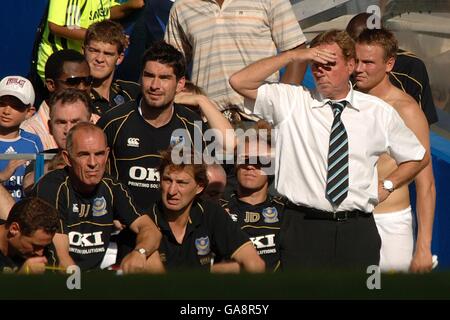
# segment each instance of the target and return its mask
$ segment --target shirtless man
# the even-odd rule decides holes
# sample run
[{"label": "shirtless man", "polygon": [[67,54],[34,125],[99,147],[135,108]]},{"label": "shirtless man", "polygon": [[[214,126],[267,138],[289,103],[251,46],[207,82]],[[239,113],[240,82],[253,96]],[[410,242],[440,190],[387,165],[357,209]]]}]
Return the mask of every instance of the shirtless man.
[{"label": "shirtless man", "polygon": [[[377,167],[379,180],[384,180],[383,188],[391,192],[389,197],[374,209],[375,219],[382,241],[380,256],[380,266],[382,271],[401,271],[422,272],[430,271],[432,266],[431,244],[436,194],[431,161],[415,178],[417,196],[418,234],[414,251],[412,219],[408,186],[406,185],[398,189],[394,190],[392,182],[384,179],[397,168],[397,164],[387,153],[380,157]],[[403,119],[405,123],[415,134],[425,148],[430,152],[429,133],[428,124],[424,114],[414,99],[410,96],[394,86],[389,79],[389,74],[395,62],[395,54],[398,48],[397,41],[392,33],[384,29],[364,30],[356,40],[356,46],[357,66],[355,70],[356,85],[360,91],[377,96],[393,106]]]}]

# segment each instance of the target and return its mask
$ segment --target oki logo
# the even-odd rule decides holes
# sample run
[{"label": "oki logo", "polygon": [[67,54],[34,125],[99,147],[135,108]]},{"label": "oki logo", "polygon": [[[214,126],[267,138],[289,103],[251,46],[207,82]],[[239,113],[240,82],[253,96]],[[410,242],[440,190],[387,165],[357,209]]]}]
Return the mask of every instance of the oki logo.
[{"label": "oki logo", "polygon": [[103,245],[104,243],[102,239],[102,232],[85,233],[81,233],[73,231],[69,233],[69,240],[70,244],[74,246],[89,247]]},{"label": "oki logo", "polygon": [[134,166],[130,168],[129,173],[130,178],[135,180],[144,181],[142,180],[151,181],[160,181],[160,176],[158,171],[154,168],[147,168],[136,166]]}]

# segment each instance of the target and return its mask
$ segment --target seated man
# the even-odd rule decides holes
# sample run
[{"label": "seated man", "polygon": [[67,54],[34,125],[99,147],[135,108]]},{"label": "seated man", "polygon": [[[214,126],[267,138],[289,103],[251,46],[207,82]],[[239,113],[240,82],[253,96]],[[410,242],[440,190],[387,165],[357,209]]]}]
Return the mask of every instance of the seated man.
[{"label": "seated man", "polygon": [[201,198],[214,202],[218,202],[223,196],[227,182],[227,178],[226,173],[224,169],[219,163],[214,163],[207,165],[207,172],[208,184],[203,193]]},{"label": "seated man", "polygon": [[62,154],[67,167],[63,169],[55,170],[44,176],[35,187],[34,192],[37,196],[46,200],[58,209],[62,222],[63,230],[55,238],[54,243],[62,267],[75,263],[83,270],[98,268],[108,247],[113,229],[113,219],[117,219],[137,234],[136,248],[122,260],[121,267],[125,273],[149,271],[146,264],[147,258],[158,248],[161,235],[149,217],[138,212],[129,192],[125,186],[105,174],[105,168],[108,157],[109,149],[106,144],[106,138],[102,130],[91,123],[83,122],[74,126],[67,135],[66,148]]},{"label": "seated man", "polygon": [[15,272],[27,274],[38,274],[44,272],[47,260],[44,256],[44,251],[47,245],[51,244],[53,238],[60,222],[57,211],[50,205],[41,199],[35,198],[27,198],[16,203],[12,208],[5,223],[0,223],[0,272]]},{"label": "seated man", "polygon": [[170,149],[161,153],[162,158],[160,167],[162,196],[160,201],[156,202],[151,210],[151,216],[163,234],[159,251],[162,260],[168,270],[179,269],[203,269],[209,270],[214,256],[226,259],[232,259],[249,272],[263,272],[265,267],[264,261],[259,257],[251,242],[248,238],[231,219],[218,204],[197,198],[204,190],[208,183],[205,164],[196,164],[193,154],[184,155],[182,164],[174,164],[173,153]]},{"label": "seated man", "polygon": [[[255,126],[255,140],[252,139],[252,135],[248,136],[249,140],[243,142],[245,147],[242,151],[238,149],[236,169],[237,189],[227,200],[222,200],[222,206],[243,231],[250,237],[259,254],[265,262],[267,270],[276,271],[279,267],[279,235],[284,209],[284,204],[281,198],[269,196],[269,183],[272,172],[268,171],[271,163],[271,142],[270,125],[261,119]],[[218,272],[239,270],[239,266],[235,263],[224,263],[214,264],[214,271]]]},{"label": "seated man", "polygon": [[[56,143],[58,148],[46,150],[45,153],[55,154],[53,160],[45,161],[43,174],[53,170],[62,168],[66,165],[62,159],[62,151],[66,146],[66,138],[69,131],[74,125],[80,122],[88,122],[91,118],[91,114],[88,97],[83,91],[75,89],[70,88],[56,92],[49,100],[49,114],[48,127],[52,137]],[[23,187],[26,193],[30,192],[35,180],[35,162],[32,162],[26,169],[23,183]]]},{"label": "seated man", "polygon": [[90,73],[94,80],[92,85],[91,96],[92,105],[96,114],[101,115],[105,113],[112,108],[122,104],[131,100],[135,100],[140,93],[140,86],[134,82],[114,79],[115,69],[124,60],[124,52],[128,42],[127,38],[122,27],[119,23],[109,20],[104,20],[93,24],[87,29],[84,41],[84,54],[90,67]]},{"label": "seated man", "polygon": [[[50,96],[56,92],[61,90],[65,90],[69,88],[77,89],[83,91],[87,94],[90,94],[92,82],[89,66],[83,55],[76,51],[69,49],[65,49],[54,53],[50,56],[45,66],[45,86]],[[50,110],[49,103],[49,96],[40,105],[37,111],[33,116],[22,123],[21,128],[39,136],[43,144],[44,150],[59,148],[50,132],[48,123]],[[93,120],[99,119],[97,115]]]}]

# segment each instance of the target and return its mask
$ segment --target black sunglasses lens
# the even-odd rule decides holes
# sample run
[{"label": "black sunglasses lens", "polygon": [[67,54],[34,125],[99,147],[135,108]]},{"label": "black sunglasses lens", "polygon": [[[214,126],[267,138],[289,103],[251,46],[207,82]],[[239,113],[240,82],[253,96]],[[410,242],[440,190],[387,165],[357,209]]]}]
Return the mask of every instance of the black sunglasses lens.
[{"label": "black sunglasses lens", "polygon": [[67,78],[65,81],[66,84],[70,86],[77,86],[81,84],[82,81],[85,84],[83,85],[90,86],[92,83],[92,77],[90,76],[86,76],[88,77],[75,77]]}]

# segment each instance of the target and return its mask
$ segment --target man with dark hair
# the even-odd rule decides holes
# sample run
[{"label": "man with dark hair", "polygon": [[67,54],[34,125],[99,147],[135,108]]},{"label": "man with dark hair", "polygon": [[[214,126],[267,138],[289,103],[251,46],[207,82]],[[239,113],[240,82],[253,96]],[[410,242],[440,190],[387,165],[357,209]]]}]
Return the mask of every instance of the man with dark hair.
[{"label": "man with dark hair", "polygon": [[111,20],[104,20],[104,21],[93,23],[87,30],[84,42],[84,54],[90,67],[90,71],[94,81],[92,86],[91,95],[92,104],[95,113],[101,115],[116,106],[137,98],[140,93],[140,88],[138,84],[130,81],[116,80],[114,78],[116,67],[121,64],[124,58],[124,53],[128,40],[121,25]]},{"label": "man with dark hair", "polygon": [[102,130],[90,122],[81,122],[74,126],[69,132],[66,139],[66,150],[63,150],[63,159],[67,166],[63,169],[55,170],[47,174],[39,181],[34,190],[37,196],[46,200],[58,209],[63,225],[62,233],[58,233],[54,241],[55,247],[62,266],[70,265],[73,260],[83,270],[99,268],[110,242],[111,234],[113,230],[113,219],[117,219],[137,234],[137,239],[134,245],[135,249],[122,260],[121,267],[125,273],[149,271],[147,265],[147,259],[158,248],[161,235],[150,218],[137,209],[126,187],[105,174],[105,168],[108,157],[109,149],[106,143],[106,137]]},{"label": "man with dark hair", "polygon": [[16,203],[12,208],[5,223],[0,224],[0,272],[17,272],[25,274],[38,274],[44,272],[47,260],[44,256],[44,250],[51,242],[60,224],[57,211],[53,207],[43,200],[36,198],[26,198]]},{"label": "man with dark hair", "polygon": [[[436,123],[438,119],[431,91],[427,69],[423,61],[411,52],[406,51],[398,48],[396,54],[395,64],[389,74],[389,78],[392,84],[413,97],[422,109],[425,114],[429,125]],[[379,18],[369,13],[364,12],[356,15],[350,20],[346,28],[347,32],[355,41],[361,32],[367,28],[369,19]]]},{"label": "man with dark hair", "polygon": [[[45,67],[45,84],[50,95],[57,91],[69,88],[73,88],[89,93],[91,89],[92,81],[89,66],[82,54],[74,50],[68,49],[54,52],[49,58]],[[23,123],[21,127],[25,130],[34,133],[40,137],[45,150],[54,149],[58,147],[54,139],[50,133],[48,125],[49,117],[49,113],[48,96],[41,104],[35,115]]]},{"label": "man with dark hair", "polygon": [[[115,108],[103,116],[97,123],[105,131],[111,151],[110,156],[110,172],[113,177],[121,181],[129,187],[138,206],[144,210],[148,210],[154,202],[160,198],[160,178],[158,170],[160,159],[159,151],[179,143],[186,147],[202,152],[205,148],[206,143],[203,137],[203,133],[208,127],[197,113],[180,104],[175,103],[175,95],[183,90],[185,81],[185,61],[183,55],[171,45],[162,41],[154,44],[144,54],[142,63],[141,82],[142,98],[137,101],[130,101],[119,108]],[[219,129],[224,135],[226,130],[232,130],[231,125],[214,106],[203,96],[202,103],[198,104],[200,109],[207,119],[210,127]],[[119,236],[119,243],[130,236],[129,231],[124,229]]]},{"label": "man with dark hair", "polygon": [[[382,271],[405,271],[422,272],[431,270],[432,264],[431,244],[436,194],[431,161],[415,178],[417,199],[418,229],[418,237],[414,253],[412,213],[410,204],[409,191],[407,185],[392,191],[391,195],[382,203],[375,207],[374,216],[382,241],[380,256],[380,267]],[[365,29],[359,35],[356,42],[356,50],[357,64],[355,69],[354,78],[358,90],[375,96],[382,99],[394,107],[408,126],[416,135],[430,154],[429,127],[424,114],[413,98],[393,85],[389,79],[389,74],[395,64],[396,54],[398,48],[397,41],[392,33],[385,29]],[[384,180],[398,166],[389,154],[382,154],[377,164],[378,180]]]},{"label": "man with dark hair", "polygon": [[[112,151],[110,155],[111,174],[129,186],[139,206],[144,209],[148,209],[154,201],[160,198],[158,169],[160,161],[159,151],[179,142],[200,152],[205,148],[203,133],[207,128],[198,114],[183,105],[175,103],[175,94],[181,92],[184,87],[185,79],[185,61],[183,55],[171,45],[161,41],[155,44],[147,50],[143,57],[141,79],[142,98],[138,101],[131,101],[105,115],[99,120],[98,125],[105,130],[108,140],[108,144]],[[224,132],[228,129],[232,130],[231,125],[211,103],[199,103],[200,109],[208,120],[210,127],[219,129]]]},{"label": "man with dark hair", "polygon": [[[390,192],[382,181],[378,181],[376,165],[381,153],[390,152],[399,167],[386,177],[396,189],[405,185],[429,163],[429,155],[395,110],[381,99],[353,90],[349,79],[355,68],[355,53],[354,42],[345,31],[331,30],[320,34],[312,40],[309,49],[297,49],[255,62],[232,76],[230,82],[235,89],[248,98],[256,99],[255,112],[273,124],[277,131],[275,186],[280,194],[286,196],[290,202],[280,232],[282,236],[280,246],[281,267],[328,268],[332,267],[355,268],[365,272],[369,265],[378,265],[381,241],[372,214],[373,208],[388,197]],[[281,84],[264,84],[264,78],[293,60],[312,61],[312,71],[318,89],[312,91],[296,86]]]},{"label": "man with dark hair", "polygon": [[159,169],[161,176],[161,199],[153,205],[150,215],[157,225],[163,235],[159,249],[161,259],[165,266],[169,270],[197,269],[210,270],[214,256],[221,259],[234,259],[246,272],[263,272],[265,267],[264,263],[247,237],[218,204],[200,199],[199,196],[208,184],[206,166],[202,161],[202,156],[194,153],[180,153],[174,149],[169,149],[161,153],[161,163]]}]

